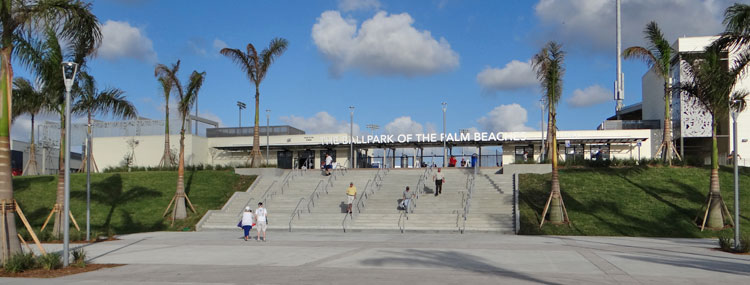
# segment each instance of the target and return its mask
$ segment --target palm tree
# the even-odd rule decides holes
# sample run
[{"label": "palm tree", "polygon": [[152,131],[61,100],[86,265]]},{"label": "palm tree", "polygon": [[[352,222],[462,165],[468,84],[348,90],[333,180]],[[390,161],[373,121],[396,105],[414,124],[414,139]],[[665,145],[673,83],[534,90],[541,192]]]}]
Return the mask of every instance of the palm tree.
[{"label": "palm tree", "polygon": [[[83,159],[83,163],[80,169],[83,170],[86,166],[88,155],[93,151],[93,141],[91,138],[93,116],[100,115],[111,115],[118,118],[127,119],[131,119],[136,117],[136,109],[132,103],[125,98],[124,91],[117,88],[108,88],[104,90],[98,90],[94,78],[86,72],[81,72],[79,76],[79,85],[78,100],[72,106],[72,112],[78,114],[85,114],[87,117],[88,149]],[[92,155],[91,162],[95,172],[99,172],[94,159]]]},{"label": "palm tree", "polygon": [[44,111],[45,101],[44,95],[40,89],[35,86],[27,79],[19,77],[14,79],[13,100],[12,120],[15,120],[19,115],[28,114],[30,117],[31,122],[30,141],[30,153],[29,158],[22,172],[24,176],[31,175],[38,175],[38,167],[36,159],[36,151],[34,127],[35,125],[35,116]]},{"label": "palm tree", "polygon": [[[88,46],[93,51],[100,43],[102,37],[98,20],[91,12],[91,4],[75,0],[36,0],[28,1],[2,0],[0,12],[0,73],[0,193],[0,199],[7,201],[13,201],[13,190],[11,181],[10,156],[10,130],[12,98],[13,66],[12,66],[15,44],[21,39],[35,35],[44,24],[55,24],[63,38],[75,44]],[[2,257],[3,261],[10,256],[21,251],[15,224],[15,212],[9,212],[4,221],[8,230],[4,231],[7,246],[3,247]]]},{"label": "palm tree", "polygon": [[686,55],[687,64],[685,70],[690,79],[677,85],[676,88],[700,103],[711,116],[712,143],[711,162],[710,189],[707,198],[706,211],[700,215],[703,219],[699,221],[702,230],[705,226],[714,229],[722,229],[725,225],[725,218],[729,218],[729,224],[733,224],[731,216],[725,205],[720,192],[717,134],[717,128],[720,122],[727,120],[731,107],[741,112],[744,107],[744,103],[749,93],[745,90],[734,90],[742,71],[750,62],[750,51],[746,50],[737,57],[732,64],[725,63],[726,51],[717,45],[713,44],[705,49],[703,53],[695,55]]},{"label": "palm tree", "polygon": [[546,44],[539,53],[533,56],[532,60],[532,64],[544,93],[543,97],[548,111],[548,120],[549,126],[547,138],[550,142],[549,152],[552,165],[551,192],[542,214],[540,228],[544,223],[548,209],[549,211],[549,220],[553,223],[568,223],[569,219],[561,196],[558,171],[558,154],[556,136],[556,107],[562,95],[562,81],[565,71],[563,64],[565,55],[561,45],[552,41]]},{"label": "palm tree", "polygon": [[725,31],[722,35],[721,39],[716,43],[725,47],[729,46],[734,48],[738,48],[750,42],[750,5],[748,4],[735,3],[725,10],[723,23],[725,26]]},{"label": "palm tree", "polygon": [[187,215],[185,202],[189,203],[193,211],[196,212],[185,193],[184,181],[185,163],[184,159],[185,149],[184,143],[186,128],[185,124],[191,108],[197,98],[199,92],[205,79],[206,72],[201,72],[193,71],[189,79],[188,85],[183,88],[177,76],[176,71],[179,70],[180,60],[170,68],[162,64],[157,65],[155,72],[157,76],[168,79],[171,84],[177,90],[177,108],[181,118],[180,141],[180,147],[178,165],[178,174],[177,187],[175,195],[165,211],[165,216],[173,201],[175,204],[172,220],[185,219]]},{"label": "palm tree", "polygon": [[673,156],[680,158],[672,140],[671,95],[671,61],[675,52],[666,39],[656,23],[652,21],[648,23],[644,31],[645,37],[650,45],[648,48],[637,46],[629,47],[623,51],[623,57],[627,59],[632,58],[641,59],[661,77],[664,82],[664,120],[662,142],[657,152],[657,155],[661,154],[662,157],[667,164],[671,166]]},{"label": "palm tree", "polygon": [[[173,155],[172,154],[170,146],[169,119],[169,100],[171,93],[172,85],[168,77],[161,76],[157,79],[163,92],[163,96],[165,100],[165,141],[164,152],[161,159],[159,163],[159,167],[171,167],[175,164]],[[170,70],[171,73],[176,73],[177,70]]]},{"label": "palm tree", "polygon": [[282,54],[287,49],[288,41],[282,38],[275,38],[270,42],[269,46],[258,54],[254,46],[250,42],[246,47],[246,53],[239,49],[223,48],[220,53],[229,58],[240,66],[241,69],[255,86],[255,114],[253,140],[253,146],[250,157],[251,159],[251,167],[260,167],[262,159],[260,151],[259,126],[259,86],[265,77],[270,66],[276,58]]}]

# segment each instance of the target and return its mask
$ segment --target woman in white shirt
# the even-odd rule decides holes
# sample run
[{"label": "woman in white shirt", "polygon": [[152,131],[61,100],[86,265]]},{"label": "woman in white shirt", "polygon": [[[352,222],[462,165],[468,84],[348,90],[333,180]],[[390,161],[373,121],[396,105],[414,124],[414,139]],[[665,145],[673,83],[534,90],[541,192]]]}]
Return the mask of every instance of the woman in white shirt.
[{"label": "woman in white shirt", "polygon": [[249,238],[249,234],[252,228],[253,224],[254,216],[253,212],[249,206],[248,206],[243,210],[246,210],[242,213],[241,226],[244,231],[244,238],[246,242]]}]

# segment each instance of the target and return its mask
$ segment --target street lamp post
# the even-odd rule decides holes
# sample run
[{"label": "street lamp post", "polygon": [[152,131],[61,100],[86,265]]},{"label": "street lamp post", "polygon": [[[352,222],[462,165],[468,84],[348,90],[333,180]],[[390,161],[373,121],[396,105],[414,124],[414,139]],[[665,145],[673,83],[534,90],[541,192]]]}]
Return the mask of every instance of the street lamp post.
[{"label": "street lamp post", "polygon": [[355,107],[353,106],[349,106],[350,112],[350,154],[349,158],[350,162],[350,168],[354,168],[354,160],[353,141],[353,115]]},{"label": "street lamp post", "polygon": [[246,104],[240,101],[237,101],[238,111],[239,109],[238,115],[239,113],[239,118],[238,125],[240,129],[241,127],[241,111],[246,108]]},{"label": "street lamp post", "polygon": [[734,193],[735,223],[734,245],[735,249],[739,249],[740,243],[740,230],[739,207],[739,185],[738,162],[738,140],[737,136],[738,130],[737,122],[739,114],[738,105],[744,103],[739,100],[732,100],[731,112],[731,116],[733,120],[733,150],[734,184]]},{"label": "street lamp post", "polygon": [[86,156],[87,160],[86,165],[86,241],[90,241],[90,199],[91,187],[90,189],[91,175],[90,171],[91,167],[92,147],[92,127],[91,123],[87,123],[88,130],[87,134],[86,151]]},{"label": "street lamp post", "polygon": [[442,104],[443,118],[443,133],[442,137],[443,143],[443,167],[447,167],[447,154],[446,143],[447,139],[446,126],[446,117],[447,103],[442,101],[441,106]]},{"label": "street lamp post", "polygon": [[267,124],[266,133],[266,166],[270,165],[269,164],[270,144],[269,146],[270,126],[270,114],[271,110],[270,109],[266,109]]},{"label": "street lamp post", "polygon": [[66,268],[69,264],[69,229],[70,197],[70,156],[71,118],[70,114],[71,110],[71,105],[70,92],[77,72],[78,64],[71,62],[63,62],[62,67],[65,89],[66,89],[65,104],[65,135],[64,150],[65,154],[64,167],[64,197],[63,224],[64,229],[63,250],[63,264]]}]

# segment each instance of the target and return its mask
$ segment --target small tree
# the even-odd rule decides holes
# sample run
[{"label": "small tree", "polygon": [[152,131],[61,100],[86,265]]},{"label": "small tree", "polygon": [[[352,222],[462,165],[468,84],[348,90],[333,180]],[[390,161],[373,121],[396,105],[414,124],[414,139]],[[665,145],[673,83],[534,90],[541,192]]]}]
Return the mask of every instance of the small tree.
[{"label": "small tree", "polygon": [[[134,105],[125,98],[124,91],[117,88],[108,88],[104,90],[98,90],[95,80],[92,76],[85,72],[81,72],[79,79],[79,85],[78,100],[72,107],[72,111],[77,114],[85,114],[87,118],[87,129],[88,137],[91,138],[93,116],[99,115],[102,116],[111,115],[117,118],[128,119],[136,118],[136,109]],[[93,139],[89,139],[88,144],[88,149],[83,159],[81,170],[85,168],[88,156],[93,149]],[[92,154],[91,160],[94,171],[99,172]]]},{"label": "small tree", "polygon": [[22,175],[38,175],[38,165],[36,159],[36,155],[35,134],[34,130],[35,124],[35,117],[45,109],[45,98],[43,92],[28,80],[20,77],[14,79],[13,98],[14,103],[12,112],[14,121],[19,115],[28,114],[31,121],[29,159],[23,169]]},{"label": "small tree", "polygon": [[660,154],[667,164],[672,165],[672,156],[680,157],[676,149],[672,140],[671,94],[671,62],[672,58],[675,53],[669,42],[665,39],[663,34],[656,23],[652,21],[648,23],[644,31],[645,37],[651,45],[647,48],[638,46],[629,47],[623,51],[623,57],[627,59],[632,58],[640,59],[647,63],[649,67],[654,69],[664,82],[663,88],[664,94],[664,117],[662,141],[656,155]]},{"label": "small tree", "polygon": [[288,41],[282,38],[275,38],[270,42],[269,46],[258,54],[255,48],[252,44],[248,44],[245,52],[238,49],[224,48],[219,52],[239,65],[248,78],[255,86],[255,117],[254,124],[253,145],[250,157],[251,161],[251,167],[260,167],[262,160],[260,149],[259,112],[259,86],[265,77],[270,66],[276,58],[282,54],[287,49]]},{"label": "small tree", "polygon": [[185,147],[184,142],[186,129],[185,123],[190,110],[196,99],[204,81],[206,73],[194,71],[190,76],[188,84],[183,88],[177,76],[176,71],[179,70],[180,60],[170,68],[162,64],[157,65],[156,70],[156,76],[167,78],[171,84],[177,91],[178,111],[180,115],[181,122],[180,137],[180,147],[178,165],[178,173],[177,186],[175,195],[165,211],[164,216],[168,212],[173,201],[175,205],[173,212],[172,221],[187,218],[186,203],[190,204],[192,210],[195,211],[185,193],[184,181],[185,165],[184,157],[185,153]]},{"label": "small tree", "polygon": [[[159,163],[159,167],[171,167],[175,164],[170,145],[169,117],[169,99],[171,95],[172,85],[168,77],[160,76],[158,79],[162,94],[165,100],[165,138],[164,151],[161,159]],[[169,73],[176,73],[177,70],[171,70],[170,68]]]},{"label": "small tree", "polygon": [[540,226],[543,226],[548,211],[549,209],[549,220],[553,223],[569,223],[569,219],[565,208],[560,189],[558,170],[558,154],[556,136],[556,107],[562,95],[562,81],[565,71],[564,65],[563,65],[565,54],[560,44],[551,41],[546,44],[539,53],[532,57],[532,64],[542,88],[543,96],[548,112],[548,118],[549,126],[547,138],[550,142],[549,155],[552,165],[551,192],[543,211]]},{"label": "small tree", "polygon": [[688,63],[684,67],[688,80],[679,84],[675,87],[699,102],[712,117],[711,123],[712,139],[710,186],[704,213],[700,213],[698,222],[702,230],[706,226],[712,229],[721,229],[727,224],[733,225],[732,218],[723,200],[720,190],[717,133],[719,122],[727,120],[730,108],[741,111],[744,107],[748,91],[742,90],[734,90],[740,76],[750,61],[750,51],[746,50],[736,58],[732,64],[727,64],[722,58],[727,54],[719,44],[715,43],[706,48],[702,54],[694,55],[684,55]]}]

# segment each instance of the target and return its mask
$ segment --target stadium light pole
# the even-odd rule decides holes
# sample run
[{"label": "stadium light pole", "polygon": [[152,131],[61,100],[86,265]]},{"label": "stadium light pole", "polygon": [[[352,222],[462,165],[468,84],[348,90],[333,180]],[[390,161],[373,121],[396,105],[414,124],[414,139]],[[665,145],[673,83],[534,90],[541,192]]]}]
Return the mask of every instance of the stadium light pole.
[{"label": "stadium light pole", "polygon": [[443,120],[443,134],[442,138],[443,142],[443,167],[447,167],[447,154],[446,143],[447,139],[446,128],[446,117],[447,103],[442,101],[441,106],[442,104]]},{"label": "stadium light pole", "polygon": [[266,133],[266,166],[270,165],[269,164],[269,160],[270,148],[269,144],[270,128],[270,114],[271,110],[270,109],[266,109],[267,124]]},{"label": "stadium light pole", "polygon": [[737,135],[738,129],[737,122],[739,114],[738,108],[740,104],[745,103],[740,100],[732,100],[731,112],[731,116],[733,120],[733,157],[734,179],[734,193],[735,223],[734,245],[735,249],[739,249],[740,243],[740,235],[739,204],[739,185],[738,162],[738,140]]},{"label": "stadium light pole", "polygon": [[65,157],[64,164],[65,169],[64,170],[64,209],[62,214],[63,218],[64,235],[63,242],[63,263],[64,267],[69,266],[69,229],[70,197],[70,157],[71,117],[71,105],[70,93],[78,70],[78,64],[71,62],[63,62],[62,67],[64,83],[66,91],[65,100],[65,132],[64,153]]},{"label": "stadium light pole", "polygon": [[241,111],[246,108],[246,104],[240,101],[237,101],[237,104],[239,112],[238,111],[239,116],[238,125],[240,129],[241,127]]},{"label": "stadium light pole", "polygon": [[350,112],[350,154],[349,158],[350,162],[350,168],[354,169],[354,161],[353,142],[353,115],[355,107],[353,106],[349,106]]}]

